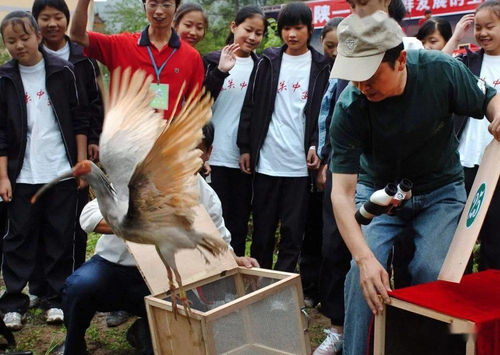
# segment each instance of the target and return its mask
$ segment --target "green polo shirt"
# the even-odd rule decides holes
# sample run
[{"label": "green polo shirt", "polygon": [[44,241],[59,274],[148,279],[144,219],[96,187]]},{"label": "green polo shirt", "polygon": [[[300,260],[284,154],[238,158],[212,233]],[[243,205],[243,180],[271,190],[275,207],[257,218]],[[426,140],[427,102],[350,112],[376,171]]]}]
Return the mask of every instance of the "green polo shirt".
[{"label": "green polo shirt", "polygon": [[484,117],[488,103],[497,92],[475,76],[459,61],[438,51],[417,50],[407,52],[407,82],[403,95],[391,97],[380,102],[369,102],[359,90],[351,85],[346,88],[339,98],[334,111],[330,129],[330,137],[332,148],[330,169],[333,173],[350,174],[359,174],[360,183],[382,185],[407,177],[414,182],[414,194],[426,193],[452,182],[463,180],[463,172],[457,151],[458,140],[454,132],[452,118],[453,113],[480,119]]}]

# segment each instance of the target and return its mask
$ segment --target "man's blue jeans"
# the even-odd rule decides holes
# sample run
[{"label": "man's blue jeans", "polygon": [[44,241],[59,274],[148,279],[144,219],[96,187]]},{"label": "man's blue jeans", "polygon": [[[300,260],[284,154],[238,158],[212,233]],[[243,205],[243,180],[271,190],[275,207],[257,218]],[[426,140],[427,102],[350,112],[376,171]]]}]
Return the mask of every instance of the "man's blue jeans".
[{"label": "man's blue jeans", "polygon": [[146,317],[144,297],[150,294],[145,282],[137,267],[124,266],[110,262],[98,255],[94,255],[91,259],[86,262],[67,279],[63,291],[63,303],[64,319],[67,332],[65,343],[65,354],[72,355],[86,354],[85,334],[95,313],[124,310],[132,314],[142,317]]},{"label": "man's blue jeans", "polygon": [[[409,225],[414,229],[415,254],[409,266],[413,284],[419,284],[436,280],[454,234],[466,200],[466,194],[462,181],[448,184],[429,193],[412,197],[403,207],[397,216],[382,215],[374,218],[370,224],[362,227],[363,233],[368,244],[373,253],[383,267],[387,266],[388,258],[396,237],[400,234],[405,226]],[[359,271],[357,264],[351,260],[351,268],[347,276],[345,286],[345,311],[343,355],[360,355],[367,354],[368,348],[368,336],[369,328],[373,315],[365,300],[360,286]],[[356,203],[358,207],[368,199],[375,189],[366,185],[358,184],[356,190]]]}]

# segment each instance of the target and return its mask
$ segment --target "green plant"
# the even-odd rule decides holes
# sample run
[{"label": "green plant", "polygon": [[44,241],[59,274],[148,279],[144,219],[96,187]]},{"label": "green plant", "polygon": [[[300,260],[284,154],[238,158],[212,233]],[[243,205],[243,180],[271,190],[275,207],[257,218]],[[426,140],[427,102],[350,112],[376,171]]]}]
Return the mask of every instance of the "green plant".
[{"label": "green plant", "polygon": [[271,18],[267,20],[269,24],[268,24],[266,37],[264,41],[263,40],[262,50],[263,50],[270,47],[276,47],[281,46],[282,43],[281,38],[278,32],[277,22],[275,19]]}]

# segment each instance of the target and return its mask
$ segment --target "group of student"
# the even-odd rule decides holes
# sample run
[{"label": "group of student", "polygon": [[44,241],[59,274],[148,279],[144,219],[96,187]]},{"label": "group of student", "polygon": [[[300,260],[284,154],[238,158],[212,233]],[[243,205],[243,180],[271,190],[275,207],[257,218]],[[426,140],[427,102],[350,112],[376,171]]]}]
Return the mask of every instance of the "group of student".
[{"label": "group of student", "polygon": [[[173,116],[176,100],[204,85],[214,98],[212,124],[204,129],[204,172],[210,185],[200,178],[201,201],[231,247],[238,265],[259,266],[292,272],[300,269],[307,305],[321,304],[320,311],[332,321],[324,342],[315,350],[316,355],[334,354],[341,350],[346,323],[346,354],[361,354],[366,347],[370,309],[376,314],[379,304],[372,296],[375,292],[385,297],[391,261],[405,255],[400,267],[409,269],[410,284],[434,279],[466,198],[461,179],[465,171],[465,187],[469,193],[486,144],[491,140],[487,120],[472,120],[468,117],[494,117],[493,97],[500,78],[500,1],[487,0],[471,15],[465,15],[452,35],[450,23],[432,17],[423,23],[416,38],[402,36],[398,29],[406,11],[401,1],[348,1],[355,15],[345,22],[340,18],[331,19],[321,32],[322,55],[311,46],[312,13],[304,3],[288,3],[278,15],[278,32],[285,44],[256,53],[267,31],[267,21],[261,9],[250,5],[239,10],[230,25],[226,47],[201,57],[194,47],[205,37],[209,20],[198,4],[180,4],[180,0],[142,0],[149,25],[142,32],[107,35],[86,30],[89,0],[79,0],[74,13],[69,39],[67,35],[70,14],[64,0],[35,0],[32,13],[18,11],[8,14],[1,23],[1,36],[13,60],[0,67],[0,194],[8,211],[2,270],[7,290],[0,299],[5,325],[19,330],[31,299],[22,292],[28,282],[32,301],[38,299],[47,313],[47,323],[65,322],[68,335],[60,353],[85,354],[85,332],[96,311],[125,311],[145,318],[143,298],[149,292],[124,242],[112,234],[94,202],[89,202],[85,181],[65,180],[34,206],[29,201],[38,188],[83,159],[99,160],[98,140],[103,120],[102,102],[97,83],[100,75],[96,59],[111,71],[120,67],[144,70],[153,77],[158,107],[167,118]],[[347,214],[353,215],[347,196],[356,189],[356,203],[363,203],[377,187],[397,179],[415,176],[414,201],[404,217],[381,217],[363,229],[369,249],[361,241]],[[372,34],[358,34],[360,21],[371,21],[373,16],[396,45],[387,48],[379,70],[399,84],[408,75],[407,91],[374,83],[382,75],[350,76],[349,71],[362,75],[367,67],[355,68],[356,51],[348,55],[338,27],[362,41]],[[499,221],[500,195],[496,193],[481,233],[480,268],[499,268],[500,245],[493,237]],[[438,112],[429,113],[444,84],[451,80],[449,110],[440,118],[443,122],[430,137],[415,120],[414,106],[433,119]],[[448,223],[438,208],[433,213],[442,217],[443,238],[429,249],[425,235],[437,222],[424,215],[441,202],[441,195],[454,200],[454,211],[446,209]],[[481,51],[452,58],[438,52],[404,51],[423,47],[451,54],[472,24]],[[86,232],[103,233],[93,257],[85,263]],[[452,73],[438,84],[427,67],[417,75],[412,68],[434,65]],[[410,98],[413,89],[429,80],[428,94]],[[406,131],[393,115],[398,104],[408,121]],[[457,60],[488,84],[481,94],[472,76]],[[253,227],[249,259],[245,256],[250,215]],[[433,267],[418,264],[425,252],[435,256]],[[456,131],[452,138],[447,113],[456,113]],[[425,152],[431,155],[441,148],[433,164],[419,160]],[[458,172],[451,157],[458,150],[463,168]],[[144,353],[153,353],[148,336],[140,347]],[[402,128],[408,140],[389,139]],[[434,147],[421,146],[418,155],[412,151],[419,141]],[[393,259],[388,254],[397,236],[397,242]],[[381,242],[381,231],[393,237]],[[422,221],[413,221],[411,215],[422,215]],[[423,201],[431,196],[435,200],[427,206]],[[148,335],[145,321],[138,326]],[[371,117],[369,125],[358,116]],[[379,11],[389,14],[392,19],[383,18]],[[422,123],[428,129],[432,119]]]}]

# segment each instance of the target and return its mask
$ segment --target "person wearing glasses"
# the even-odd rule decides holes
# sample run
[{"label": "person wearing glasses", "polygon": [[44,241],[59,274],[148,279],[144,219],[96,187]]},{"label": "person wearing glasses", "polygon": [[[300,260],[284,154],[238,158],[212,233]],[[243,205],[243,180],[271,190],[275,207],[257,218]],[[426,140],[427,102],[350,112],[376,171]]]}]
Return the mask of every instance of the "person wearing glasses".
[{"label": "person wearing glasses", "polygon": [[[141,69],[153,77],[152,87],[156,94],[155,98],[152,103],[153,107],[164,112],[165,119],[169,119],[174,113],[174,108],[177,98],[181,95],[180,103],[194,90],[200,90],[204,77],[204,67],[200,54],[191,46],[180,38],[172,26],[175,12],[181,0],[143,0],[145,14],[149,23],[142,32],[113,34],[109,35],[86,30],[88,16],[87,12],[90,0],[79,0],[76,7],[70,31],[71,40],[80,44],[85,48],[85,54],[102,62],[112,72],[119,67],[123,69],[130,67],[134,71]],[[187,85],[182,89],[183,82]],[[178,112],[181,107],[176,107]]]}]

